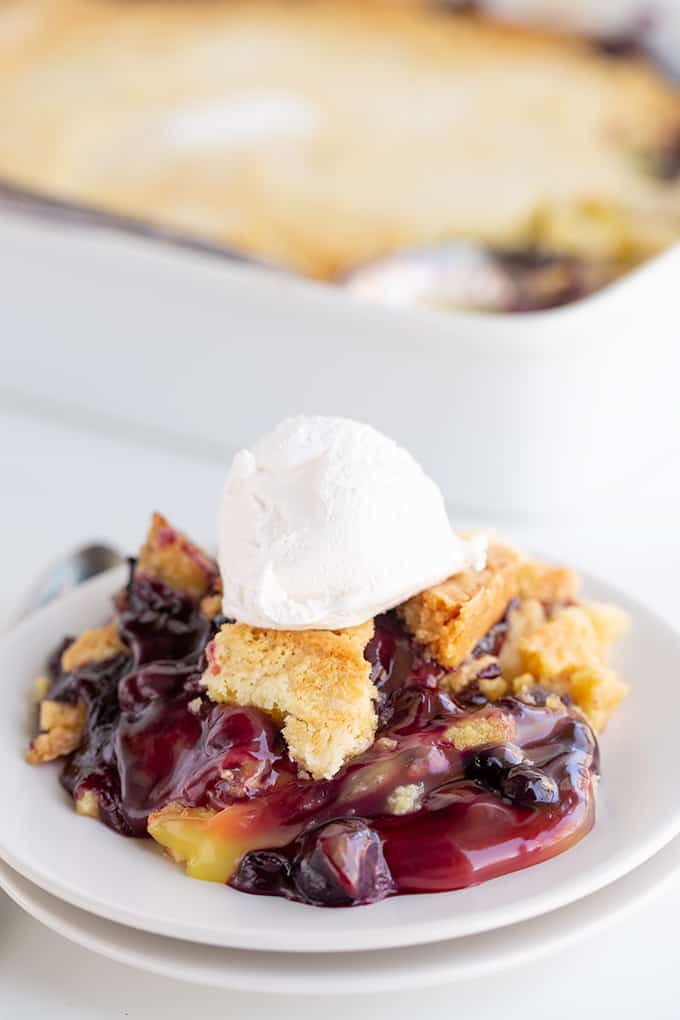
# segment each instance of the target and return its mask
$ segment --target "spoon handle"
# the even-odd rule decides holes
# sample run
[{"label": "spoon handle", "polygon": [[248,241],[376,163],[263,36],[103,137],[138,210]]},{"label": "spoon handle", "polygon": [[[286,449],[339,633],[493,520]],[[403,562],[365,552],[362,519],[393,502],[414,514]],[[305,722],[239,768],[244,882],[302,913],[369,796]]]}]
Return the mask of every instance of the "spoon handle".
[{"label": "spoon handle", "polygon": [[21,601],[9,624],[15,624],[24,618],[83,582],[107,570],[124,562],[124,557],[113,547],[100,543],[94,543],[80,547],[51,564],[33,583]]}]

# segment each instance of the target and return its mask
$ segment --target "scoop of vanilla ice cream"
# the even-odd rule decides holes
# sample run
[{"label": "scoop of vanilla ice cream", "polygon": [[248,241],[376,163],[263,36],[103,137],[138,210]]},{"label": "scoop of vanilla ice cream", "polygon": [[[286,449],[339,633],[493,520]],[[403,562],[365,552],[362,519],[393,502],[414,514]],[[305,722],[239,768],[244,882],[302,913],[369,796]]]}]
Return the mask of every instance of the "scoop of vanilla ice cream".
[{"label": "scoop of vanilla ice cream", "polygon": [[249,449],[236,454],[225,482],[220,522],[219,561],[224,590],[223,613],[251,626],[281,629],[337,629],[357,625],[426,588],[470,566],[481,569],[486,559],[486,539],[482,536],[465,542],[451,529],[440,490],[408,452],[370,426],[342,418],[301,416],[287,419]]}]

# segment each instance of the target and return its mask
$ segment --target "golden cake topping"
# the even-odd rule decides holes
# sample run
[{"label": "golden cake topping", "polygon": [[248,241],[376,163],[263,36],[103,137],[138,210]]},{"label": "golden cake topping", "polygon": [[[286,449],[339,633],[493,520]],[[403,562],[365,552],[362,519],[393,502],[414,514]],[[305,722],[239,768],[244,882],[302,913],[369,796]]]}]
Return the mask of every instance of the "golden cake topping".
[{"label": "golden cake topping", "polygon": [[292,759],[316,779],[332,777],[347,760],[365,750],[372,742],[377,724],[374,702],[376,691],[370,679],[371,666],[364,657],[364,651],[373,634],[373,621],[360,626],[336,631],[287,631],[253,628],[243,624],[224,624],[209,650],[209,664],[203,678],[211,699],[260,708],[279,721]]}]

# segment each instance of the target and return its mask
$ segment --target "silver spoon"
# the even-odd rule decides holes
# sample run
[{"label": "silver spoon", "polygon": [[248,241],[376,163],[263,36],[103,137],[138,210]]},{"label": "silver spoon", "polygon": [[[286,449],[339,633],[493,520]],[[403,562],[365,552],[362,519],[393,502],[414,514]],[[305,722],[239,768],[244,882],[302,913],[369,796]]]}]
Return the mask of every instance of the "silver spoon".
[{"label": "silver spoon", "polygon": [[94,543],[79,547],[56,561],[41,574],[28,591],[14,616],[14,623],[18,621],[83,582],[107,570],[124,562],[124,556],[113,547],[100,543]]},{"label": "silver spoon", "polygon": [[341,281],[349,291],[359,297],[397,307],[425,304],[438,307],[495,312],[531,311],[558,306],[593,292],[612,280],[618,273],[618,268],[610,262],[530,249],[496,249],[463,242],[449,242],[404,250],[357,268]]}]

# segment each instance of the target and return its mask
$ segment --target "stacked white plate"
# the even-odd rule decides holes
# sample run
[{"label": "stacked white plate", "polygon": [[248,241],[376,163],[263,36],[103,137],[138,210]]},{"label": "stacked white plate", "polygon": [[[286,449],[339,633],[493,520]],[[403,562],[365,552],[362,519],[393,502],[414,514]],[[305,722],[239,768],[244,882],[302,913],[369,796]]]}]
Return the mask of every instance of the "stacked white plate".
[{"label": "stacked white plate", "polygon": [[25,621],[0,641],[0,670],[6,694],[0,725],[0,777],[4,789],[0,844],[0,886],[40,921],[76,942],[119,961],[162,974],[220,987],[296,993],[344,993],[441,983],[508,966],[552,950],[613,919],[658,888],[680,863],[680,806],[680,756],[662,753],[675,745],[680,692],[672,665],[680,659],[680,638],[654,614],[592,578],[585,583],[589,597],[623,604],[635,618],[634,634],[622,645],[617,664],[631,684],[631,694],[602,740],[603,778],[600,788],[597,826],[577,847],[547,863],[466,890],[444,894],[396,897],[368,907],[324,911],[280,899],[248,896],[226,887],[189,880],[149,842],[126,840],[96,822],[78,817],[58,783],[56,767],[30,768],[23,759],[31,728],[30,690],[33,678],[43,670],[46,656],[63,636],[105,619],[111,594],[122,584],[121,571],[112,571],[85,585]]}]

